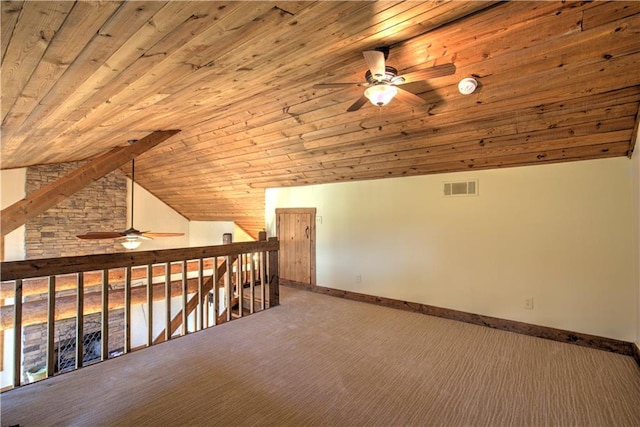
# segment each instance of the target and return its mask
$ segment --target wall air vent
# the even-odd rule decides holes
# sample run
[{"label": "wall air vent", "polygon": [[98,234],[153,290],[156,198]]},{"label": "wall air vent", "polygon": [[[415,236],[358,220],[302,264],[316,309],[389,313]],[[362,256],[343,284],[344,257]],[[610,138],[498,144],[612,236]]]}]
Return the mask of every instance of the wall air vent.
[{"label": "wall air vent", "polygon": [[474,196],[478,195],[478,180],[471,180],[473,181],[450,182],[444,183],[444,196],[450,197],[451,196]]}]

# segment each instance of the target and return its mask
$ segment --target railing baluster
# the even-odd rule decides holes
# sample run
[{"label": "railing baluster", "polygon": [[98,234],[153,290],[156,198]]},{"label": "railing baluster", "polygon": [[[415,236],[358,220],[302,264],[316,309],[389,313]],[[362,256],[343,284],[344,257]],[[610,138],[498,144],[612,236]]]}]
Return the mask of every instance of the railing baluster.
[{"label": "railing baluster", "polygon": [[231,257],[227,255],[226,259],[227,267],[225,275],[225,282],[226,314],[227,312],[226,321],[230,321],[231,319],[232,286],[231,281],[231,269],[232,271]]},{"label": "railing baluster", "polygon": [[265,252],[265,283],[267,299],[267,303],[266,307],[269,308],[270,306],[269,295],[270,297],[270,270],[269,266],[270,258],[270,252]]},{"label": "railing baluster", "polygon": [[261,294],[261,310],[265,310],[266,306],[266,291],[265,268],[265,252],[260,252],[259,261],[260,262],[259,269],[260,278]]},{"label": "railing baluster", "polygon": [[183,336],[187,334],[189,329],[187,324],[188,318],[187,306],[188,302],[187,285],[187,265],[186,260],[183,260],[181,264],[182,272],[182,316],[181,335]]},{"label": "railing baluster", "polygon": [[154,340],[153,331],[153,268],[152,264],[147,264],[147,303],[148,307],[147,322],[147,346],[153,345],[153,338]]},{"label": "railing baluster", "polygon": [[238,302],[238,313],[239,317],[243,317],[243,285],[242,276],[243,264],[242,262],[243,258],[242,254],[238,254],[237,259],[237,268],[236,272],[237,272],[236,278],[237,282]]},{"label": "railing baluster", "polygon": [[102,321],[101,330],[101,360],[107,360],[109,355],[108,352],[109,318],[108,302],[109,286],[109,278],[108,276],[109,270],[105,268],[102,272],[102,304],[101,323]]},{"label": "railing baluster", "polygon": [[124,303],[125,305],[124,310],[125,320],[124,318],[125,328],[124,353],[128,353],[131,352],[131,267],[129,266],[125,268],[125,273]]},{"label": "railing baluster", "polygon": [[250,291],[250,312],[252,315],[255,311],[255,284],[254,265],[253,252],[249,256],[249,269]]},{"label": "railing baluster", "polygon": [[22,300],[23,282],[21,279],[17,279],[14,284],[15,288],[14,295],[14,344],[13,377],[14,375],[13,383],[15,387],[21,386],[22,348]]},{"label": "railing baluster", "polygon": [[55,335],[55,286],[56,280],[55,276],[49,276],[48,293],[48,303],[47,326],[47,345],[46,354],[47,366],[46,364],[47,372],[47,377],[52,377],[54,374],[55,351],[54,353]]},{"label": "railing baluster", "polygon": [[247,268],[248,260],[247,262],[248,256],[248,254],[242,254],[243,260],[242,266],[243,276],[242,282],[243,284],[248,282],[248,272]]},{"label": "railing baluster", "polygon": [[200,258],[198,261],[198,300],[199,316],[197,316],[197,325],[196,330],[202,330],[204,327],[204,319],[206,303],[203,299],[205,298],[203,290],[203,279],[204,259]]},{"label": "railing baluster", "polygon": [[243,260],[243,277],[242,281],[243,287],[243,294],[245,294],[244,288],[244,284],[245,285],[250,283],[249,277],[249,255],[249,253],[242,254]]},{"label": "railing baluster", "polygon": [[165,300],[166,304],[165,321],[165,341],[169,341],[171,338],[171,263],[167,262],[165,265]]},{"label": "railing baluster", "polygon": [[[219,301],[219,280],[220,280],[218,267],[218,257],[214,257],[213,262],[213,311],[212,324],[213,326],[217,325],[218,321]],[[207,305],[207,313],[209,311]]]},{"label": "railing baluster", "polygon": [[84,349],[84,329],[83,331],[84,323],[84,272],[77,273],[77,284],[76,307],[76,346],[75,365],[76,369],[83,367]]},{"label": "railing baluster", "polygon": [[[263,251],[259,253],[258,263],[259,261],[259,275],[261,298],[261,310],[266,310],[266,279],[265,281],[266,273],[266,253],[267,252]],[[259,241],[267,241],[267,236],[265,231],[260,231],[258,236]]]},{"label": "railing baluster", "polygon": [[[269,251],[268,262],[269,288],[269,308],[279,305],[279,276],[278,255],[278,251]],[[276,240],[277,238],[273,237],[268,240]]]}]

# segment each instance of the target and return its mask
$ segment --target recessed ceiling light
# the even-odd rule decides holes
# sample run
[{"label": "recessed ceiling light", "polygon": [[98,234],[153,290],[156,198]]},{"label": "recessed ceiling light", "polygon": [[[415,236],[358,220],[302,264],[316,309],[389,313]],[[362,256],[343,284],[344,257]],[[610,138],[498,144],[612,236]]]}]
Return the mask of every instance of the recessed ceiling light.
[{"label": "recessed ceiling light", "polygon": [[478,84],[476,80],[473,78],[464,78],[459,82],[458,87],[460,93],[464,95],[468,95],[473,93],[476,89]]}]

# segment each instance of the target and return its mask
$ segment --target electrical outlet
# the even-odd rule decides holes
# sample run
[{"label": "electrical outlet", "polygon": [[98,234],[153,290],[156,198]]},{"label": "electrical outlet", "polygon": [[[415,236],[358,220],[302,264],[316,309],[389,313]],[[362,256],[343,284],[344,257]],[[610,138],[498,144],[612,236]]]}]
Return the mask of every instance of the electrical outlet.
[{"label": "electrical outlet", "polygon": [[533,309],[534,307],[534,301],[533,297],[528,297],[524,299],[524,301],[523,308],[528,309]]},{"label": "electrical outlet", "polygon": [[360,275],[356,275],[356,283],[362,283],[362,276],[359,274]]}]

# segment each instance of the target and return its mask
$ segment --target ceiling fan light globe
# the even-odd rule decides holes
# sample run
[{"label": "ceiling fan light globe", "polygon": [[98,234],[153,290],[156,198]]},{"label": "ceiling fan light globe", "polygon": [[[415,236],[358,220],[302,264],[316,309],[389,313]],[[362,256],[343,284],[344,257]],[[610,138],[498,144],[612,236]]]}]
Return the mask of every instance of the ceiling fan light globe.
[{"label": "ceiling fan light globe", "polygon": [[395,86],[386,84],[380,84],[369,87],[365,90],[364,94],[369,100],[372,104],[380,107],[385,105],[389,103],[398,92],[398,90]]},{"label": "ceiling fan light globe", "polygon": [[128,237],[123,241],[121,242],[122,246],[129,250],[137,249],[140,245],[141,245],[142,241],[134,237],[133,238],[129,237]]}]

